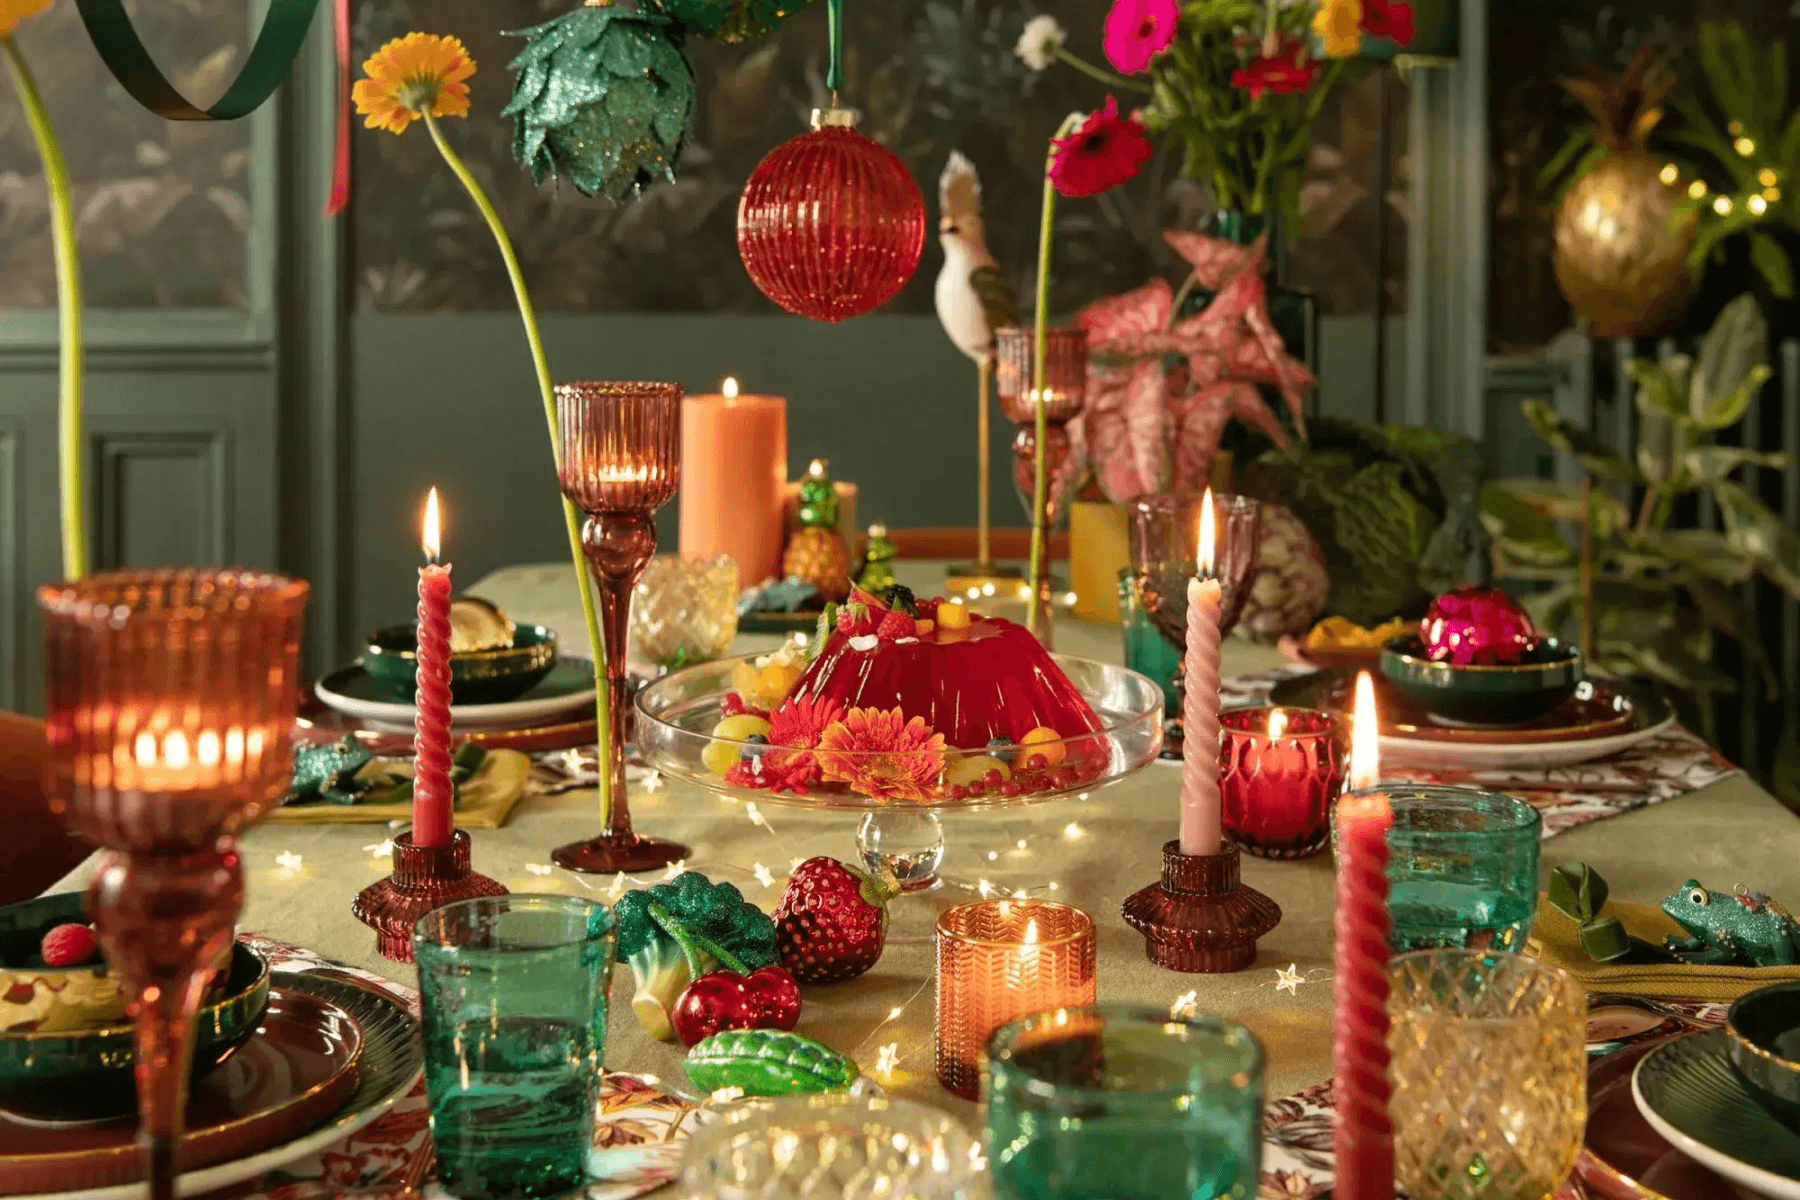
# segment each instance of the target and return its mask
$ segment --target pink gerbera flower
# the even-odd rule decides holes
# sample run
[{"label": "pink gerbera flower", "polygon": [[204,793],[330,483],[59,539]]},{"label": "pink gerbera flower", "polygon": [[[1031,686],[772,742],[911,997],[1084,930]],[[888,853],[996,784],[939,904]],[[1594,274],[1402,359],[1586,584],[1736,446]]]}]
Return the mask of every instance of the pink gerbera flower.
[{"label": "pink gerbera flower", "polygon": [[1104,192],[1133,178],[1153,153],[1140,121],[1133,118],[1120,118],[1115,98],[1109,96],[1103,109],[1091,114],[1068,136],[1054,140],[1049,174],[1052,183],[1061,194],[1068,197],[1088,197]]},{"label": "pink gerbera flower", "polygon": [[1179,11],[1177,0],[1115,0],[1104,24],[1103,52],[1115,68],[1127,75],[1146,71],[1154,56],[1167,49],[1175,37]]}]

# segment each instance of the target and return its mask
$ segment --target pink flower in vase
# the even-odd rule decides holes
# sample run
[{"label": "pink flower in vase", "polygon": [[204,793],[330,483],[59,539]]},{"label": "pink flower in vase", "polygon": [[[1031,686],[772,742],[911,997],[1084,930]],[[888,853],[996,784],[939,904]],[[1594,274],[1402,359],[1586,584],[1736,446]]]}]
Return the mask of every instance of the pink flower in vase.
[{"label": "pink flower in vase", "polygon": [[1088,115],[1076,129],[1065,137],[1053,139],[1049,178],[1059,193],[1067,197],[1076,198],[1097,195],[1134,178],[1153,153],[1140,121],[1119,115],[1116,101],[1110,94],[1103,109]]},{"label": "pink flower in vase", "polygon": [[1115,0],[1104,24],[1103,47],[1106,57],[1116,69],[1126,74],[1135,74],[1146,70],[1154,57],[1166,49],[1174,41],[1179,13],[1178,0]]}]

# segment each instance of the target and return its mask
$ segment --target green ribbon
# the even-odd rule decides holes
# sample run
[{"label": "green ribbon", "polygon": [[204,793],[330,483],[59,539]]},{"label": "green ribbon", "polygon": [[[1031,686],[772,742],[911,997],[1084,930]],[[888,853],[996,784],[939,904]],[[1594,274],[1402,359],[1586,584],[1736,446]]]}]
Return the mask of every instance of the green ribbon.
[{"label": "green ribbon", "polygon": [[318,5],[318,0],[271,0],[267,16],[245,63],[228,91],[208,109],[200,109],[181,95],[157,67],[134,28],[122,0],[77,0],[78,9],[101,58],[128,93],[147,109],[170,121],[222,121],[243,118],[264,103],[282,82],[300,54]]},{"label": "green ribbon", "polygon": [[1547,886],[1547,900],[1555,908],[1577,923],[1578,941],[1583,951],[1597,962],[1615,962],[1632,954],[1634,942],[1617,917],[1600,915],[1609,895],[1608,886],[1603,878],[1585,863],[1575,862],[1557,866],[1551,871]]}]

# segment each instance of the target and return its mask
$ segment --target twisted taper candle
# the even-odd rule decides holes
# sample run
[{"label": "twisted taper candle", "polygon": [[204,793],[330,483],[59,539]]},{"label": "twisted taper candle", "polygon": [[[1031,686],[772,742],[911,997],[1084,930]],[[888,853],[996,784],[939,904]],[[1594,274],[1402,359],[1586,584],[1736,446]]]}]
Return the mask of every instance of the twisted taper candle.
[{"label": "twisted taper candle", "polygon": [[1220,852],[1221,844],[1219,679],[1221,588],[1217,579],[1194,579],[1188,584],[1188,622],[1184,656],[1183,760],[1180,830],[1180,851],[1188,855],[1212,855]]},{"label": "twisted taper candle", "polygon": [[1391,1094],[1387,971],[1390,923],[1387,907],[1387,835],[1393,815],[1385,794],[1349,794],[1338,804],[1338,851],[1334,967],[1335,1046],[1334,1057],[1336,1196],[1339,1200],[1391,1200],[1394,1195],[1393,1128],[1388,1106]]},{"label": "twisted taper candle", "polygon": [[416,651],[415,760],[412,842],[421,848],[442,845],[450,840],[453,826],[453,785],[450,778],[451,711],[450,628],[451,566],[432,564],[419,568]]}]

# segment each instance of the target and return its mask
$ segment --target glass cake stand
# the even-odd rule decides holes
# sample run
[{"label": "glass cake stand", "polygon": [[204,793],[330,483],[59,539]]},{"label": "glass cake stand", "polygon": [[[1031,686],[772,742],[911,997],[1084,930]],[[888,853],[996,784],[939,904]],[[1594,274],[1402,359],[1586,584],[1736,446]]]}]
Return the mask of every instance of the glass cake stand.
[{"label": "glass cake stand", "polygon": [[[1065,655],[1052,657],[1099,718],[1096,732],[1029,746],[1029,753],[1056,765],[1021,779],[1018,787],[959,796],[945,788],[940,778],[924,781],[924,799],[873,798],[840,781],[811,785],[805,794],[734,785],[706,764],[709,747],[726,747],[729,755],[713,750],[713,760],[738,761],[747,747],[765,753],[786,749],[712,737],[737,664],[755,656],[718,660],[668,674],[648,684],[637,696],[637,745],[646,764],[666,775],[723,794],[757,802],[863,813],[856,840],[859,859],[869,871],[890,871],[908,893],[937,887],[945,839],[938,814],[1015,807],[1080,795],[1118,782],[1156,759],[1163,739],[1163,694],[1156,682],[1123,667]],[[890,773],[902,755],[890,750],[839,751],[838,774],[878,776]]]}]

